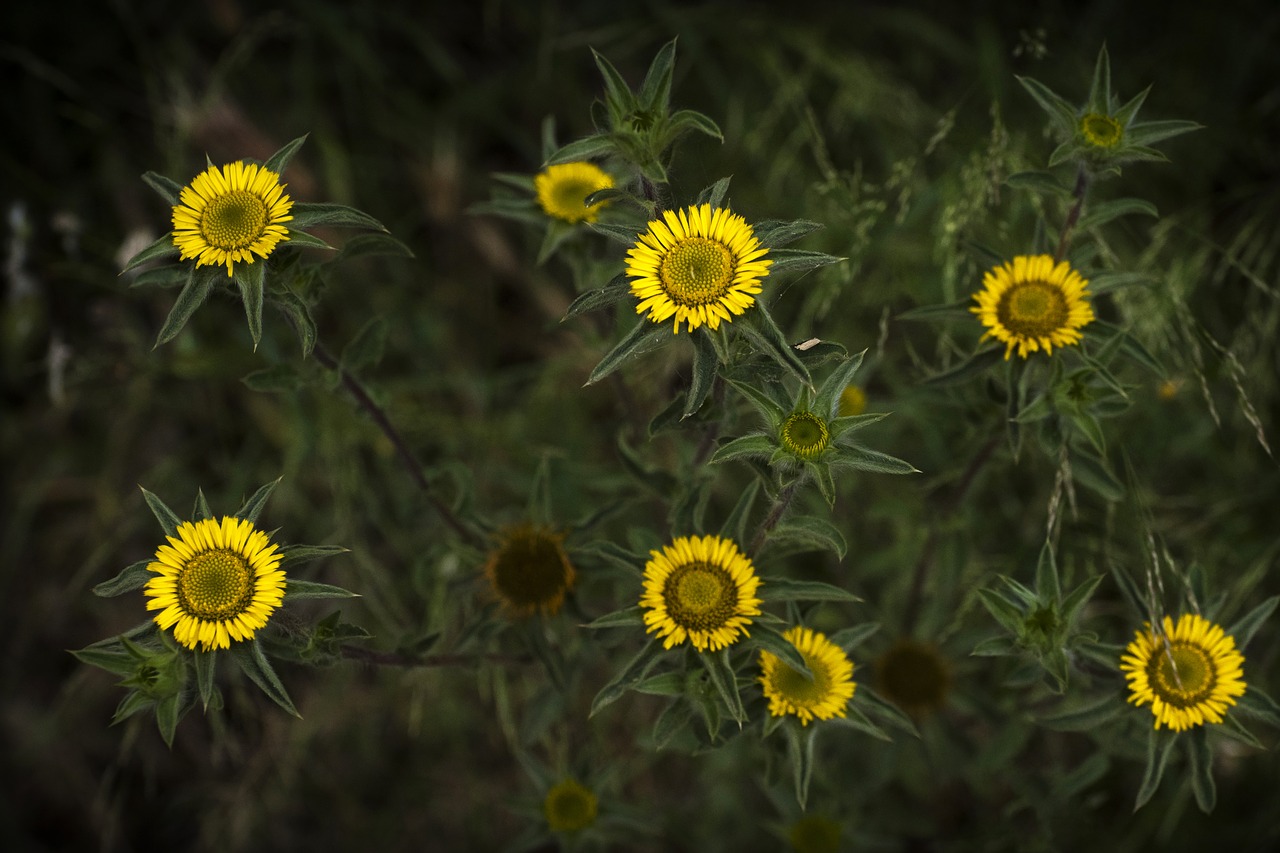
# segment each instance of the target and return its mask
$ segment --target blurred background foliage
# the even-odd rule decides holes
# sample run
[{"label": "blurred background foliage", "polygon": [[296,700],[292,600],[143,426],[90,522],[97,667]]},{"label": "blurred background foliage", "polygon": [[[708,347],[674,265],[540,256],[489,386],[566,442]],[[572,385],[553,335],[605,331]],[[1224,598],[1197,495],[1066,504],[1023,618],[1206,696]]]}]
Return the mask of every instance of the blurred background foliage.
[{"label": "blurred background foliage", "polygon": [[[406,669],[345,664],[320,672],[280,668],[304,719],[292,720],[247,686],[228,692],[226,713],[186,719],[170,751],[144,717],[106,727],[119,696],[109,676],[65,654],[141,621],[140,601],[95,599],[89,588],[154,551],[158,536],[137,484],[183,509],[200,485],[218,512],[229,512],[260,483],[285,476],[262,520],[286,539],[351,547],[308,575],[365,594],[343,610],[384,648],[462,622],[485,604],[480,555],[455,548],[383,437],[347,398],[310,386],[295,394],[251,391],[240,377],[281,362],[306,370],[291,331],[274,315],[255,354],[238,303],[215,300],[167,347],[150,349],[174,292],[134,289],[116,274],[122,260],[169,228],[169,212],[138,178],[149,169],[188,181],[205,163],[266,156],[292,137],[312,135],[284,177],[295,199],[349,203],[372,214],[415,251],[416,259],[354,258],[333,267],[318,318],[321,338],[337,351],[375,316],[388,319],[386,357],[363,373],[450,500],[466,498],[496,521],[519,522],[540,461],[550,459],[551,504],[566,525],[620,489],[615,435],[623,417],[608,386],[580,387],[604,349],[583,323],[558,324],[574,288],[557,260],[534,269],[539,236],[466,209],[489,195],[492,172],[536,172],[542,119],[553,115],[561,142],[587,134],[600,83],[589,48],[603,52],[634,84],[661,43],[679,37],[673,100],[716,119],[726,141],[687,137],[671,181],[677,199],[731,174],[733,206],[749,218],[811,218],[829,226],[803,245],[850,259],[790,286],[773,308],[792,340],[820,337],[870,352],[861,374],[871,411],[894,411],[869,442],[926,472],[912,479],[862,475],[842,482],[833,520],[850,544],[845,560],[807,555],[805,572],[865,597],[856,619],[885,624],[862,653],[874,657],[902,636],[934,641],[952,668],[948,704],[921,722],[922,739],[884,744],[836,730],[823,735],[810,808],[839,820],[849,850],[1151,849],[1261,848],[1280,837],[1273,801],[1280,770],[1271,753],[1219,750],[1217,811],[1203,816],[1171,777],[1147,809],[1131,814],[1143,754],[1138,737],[1101,749],[1089,736],[1028,727],[1027,692],[1006,686],[1004,663],[967,654],[993,627],[972,593],[998,572],[1028,580],[1041,546],[1057,460],[1000,446],[971,483],[965,473],[1003,422],[983,383],[937,390],[921,382],[972,349],[979,327],[896,322],[902,310],[967,297],[982,277],[968,240],[1015,255],[1032,239],[1026,205],[1057,205],[1002,185],[1009,173],[1043,167],[1053,146],[1042,113],[1014,78],[1025,74],[1082,101],[1099,45],[1106,43],[1122,99],[1154,83],[1144,117],[1196,119],[1206,128],[1164,146],[1172,164],[1136,164],[1098,190],[1152,200],[1162,219],[1125,218],[1106,231],[1104,254],[1159,281],[1100,304],[1101,315],[1125,323],[1167,367],[1168,378],[1134,373],[1131,411],[1108,423],[1109,443],[1129,458],[1152,526],[1179,565],[1200,564],[1235,616],[1274,592],[1280,482],[1265,429],[1276,422],[1279,261],[1280,10],[1270,3],[781,4],[640,2],[204,3],[7,4],[0,16],[1,193],[7,232],[0,429],[4,456],[0,599],[3,783],[0,841],[8,849],[498,849],[528,827],[513,805],[539,796],[511,754],[520,739],[550,764],[604,775],[602,808],[633,809],[653,830],[633,843],[650,850],[778,849],[797,812],[788,781],[761,782],[761,747],[745,738],[710,756],[649,752],[644,743],[658,705],[634,695],[587,724],[585,707],[611,670],[597,650],[554,720],[521,720],[522,703],[545,688],[537,666]],[[1133,505],[1079,490],[1062,528],[1064,584],[1143,561]],[[688,366],[685,348],[628,367],[640,412],[657,413]],[[1138,620],[1106,579],[1088,617],[1108,642],[1127,643]],[[573,645],[572,625],[623,605],[587,574],[560,627]],[[1246,677],[1275,693],[1276,627],[1267,624],[1247,652]],[[646,497],[607,528],[621,540],[633,526],[663,532],[664,501]],[[707,516],[726,516],[745,475],[724,469]],[[919,605],[907,580],[922,560],[932,564]],[[646,451],[673,461],[670,437]],[[854,678],[874,678],[869,656]]]}]

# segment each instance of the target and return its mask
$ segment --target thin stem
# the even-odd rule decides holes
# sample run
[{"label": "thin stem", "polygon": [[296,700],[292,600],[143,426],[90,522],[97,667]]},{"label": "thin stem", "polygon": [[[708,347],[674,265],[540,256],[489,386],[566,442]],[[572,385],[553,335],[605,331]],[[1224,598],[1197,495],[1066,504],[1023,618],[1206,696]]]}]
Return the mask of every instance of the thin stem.
[{"label": "thin stem", "polygon": [[1063,227],[1055,253],[1055,263],[1062,260],[1082,211],[1089,183],[1089,174],[1082,164],[1078,169],[1076,181],[1073,191],[1073,197],[1075,201],[1069,212]]},{"label": "thin stem", "polygon": [[450,508],[433,493],[424,468],[390,420],[385,411],[370,395],[360,380],[344,369],[328,350],[317,342],[313,350],[313,355],[320,364],[329,369],[337,371],[343,386],[361,408],[365,410],[392,444],[409,475],[424,493],[428,501],[446,524],[465,540],[476,545],[482,544],[477,535],[463,524]]},{"label": "thin stem", "polygon": [[339,648],[344,658],[376,666],[411,668],[428,668],[465,665],[486,662],[517,665],[531,663],[532,659],[526,656],[500,654],[496,653],[464,654],[445,654],[416,657],[390,652],[384,652],[344,645]]},{"label": "thin stem", "polygon": [[763,545],[768,536],[777,525],[790,504],[800,483],[800,479],[798,478],[783,488],[779,494],[769,514],[764,520],[752,541],[747,556],[754,556]]}]

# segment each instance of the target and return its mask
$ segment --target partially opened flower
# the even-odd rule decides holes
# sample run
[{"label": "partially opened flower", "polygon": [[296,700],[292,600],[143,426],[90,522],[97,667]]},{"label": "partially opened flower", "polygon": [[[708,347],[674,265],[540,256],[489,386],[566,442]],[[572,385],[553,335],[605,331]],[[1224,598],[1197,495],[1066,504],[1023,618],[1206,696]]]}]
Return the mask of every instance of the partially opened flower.
[{"label": "partially opened flower", "polygon": [[600,211],[607,202],[585,205],[585,199],[593,193],[614,186],[614,179],[606,172],[591,162],[573,162],[549,166],[533,178],[538,204],[548,216],[571,223],[597,221]]},{"label": "partially opened flower", "polygon": [[688,640],[699,651],[716,651],[732,644],[745,635],[752,616],[759,616],[761,600],[757,596],[760,582],[750,561],[732,540],[710,535],[701,537],[678,537],[661,551],[653,551],[644,571],[644,588],[641,599],[647,633],[655,633],[663,639],[664,648],[669,649]]},{"label": "partially opened flower", "polygon": [[632,278],[630,290],[640,301],[635,310],[657,324],[674,317],[674,332],[678,334],[682,322],[692,331],[703,325],[715,330],[722,321],[728,322],[754,305],[772,261],[766,257],[768,253],[744,218],[726,209],[703,204],[676,211],[664,211],[662,218],[648,222],[648,229],[627,253],[627,275]]},{"label": "partially opened flower", "polygon": [[173,629],[175,640],[190,649],[227,649],[232,643],[252,639],[283,601],[286,586],[285,573],[279,568],[283,555],[251,521],[225,516],[219,522],[212,519],[182,523],[157,551],[155,559],[146,568],[157,575],[146,583],[147,609],[162,611],[153,618],[162,629]]},{"label": "partially opened flower", "polygon": [[846,716],[847,704],[854,694],[856,685],[852,678],[853,665],[843,650],[820,633],[797,625],[783,634],[801,655],[812,677],[788,665],[771,652],[761,651],[760,663],[762,672],[760,681],[772,715],[778,717],[790,714],[797,716],[805,727],[814,718],[823,720]]},{"label": "partially opened flower", "polygon": [[1121,659],[1120,668],[1125,674],[1130,691],[1129,702],[1139,706],[1150,704],[1156,730],[1163,725],[1177,732],[1207,723],[1222,723],[1225,712],[1246,690],[1242,669],[1244,657],[1236,647],[1234,638],[1226,634],[1223,628],[1196,614],[1182,614],[1176,623],[1166,614],[1158,631],[1147,625],[1146,630],[1137,632]]},{"label": "partially opened flower", "polygon": [[561,781],[551,788],[544,799],[543,810],[549,828],[555,832],[575,832],[585,829],[595,822],[598,808],[598,799],[593,792],[572,778]]},{"label": "partially opened flower", "polygon": [[988,271],[983,278],[984,289],[974,295],[977,305],[970,309],[988,329],[982,339],[992,338],[1006,344],[1005,360],[1016,350],[1022,359],[1039,350],[1051,355],[1053,347],[1077,344],[1082,338],[1081,329],[1095,319],[1087,289],[1088,282],[1065,261],[1057,262],[1048,254],[1032,256],[1019,256]]},{"label": "partially opened flower", "polygon": [[283,223],[291,220],[290,211],[294,203],[285,192],[278,174],[254,163],[236,162],[221,167],[210,166],[180,192],[180,203],[173,208],[173,243],[180,251],[181,259],[196,259],[196,265],[225,265],[230,278],[235,263],[252,264],[269,256],[279,242],[289,239],[289,231]]},{"label": "partially opened flower", "polygon": [[485,571],[494,592],[512,616],[527,617],[540,610],[549,615],[556,613],[575,581],[576,574],[564,548],[564,535],[549,528],[526,523],[508,528],[500,534],[498,547],[491,552],[485,566]]}]

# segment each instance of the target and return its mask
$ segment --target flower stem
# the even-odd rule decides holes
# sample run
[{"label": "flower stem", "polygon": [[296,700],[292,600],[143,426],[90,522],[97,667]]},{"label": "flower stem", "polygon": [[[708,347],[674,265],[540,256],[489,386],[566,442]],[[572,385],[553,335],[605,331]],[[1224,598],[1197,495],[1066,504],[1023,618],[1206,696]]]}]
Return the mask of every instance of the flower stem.
[{"label": "flower stem", "polygon": [[1075,201],[1069,212],[1063,227],[1055,253],[1055,263],[1062,260],[1082,211],[1089,183],[1089,173],[1082,164],[1078,169],[1075,186],[1072,194]]},{"label": "flower stem", "polygon": [[395,449],[409,475],[424,493],[428,501],[448,526],[464,540],[475,545],[483,545],[477,534],[465,526],[452,510],[433,493],[424,468],[390,420],[383,408],[374,401],[362,383],[353,375],[344,369],[329,351],[317,342],[313,350],[313,356],[322,366],[338,372],[342,384],[358,405],[366,411]]},{"label": "flower stem", "polygon": [[798,477],[782,489],[774,503],[769,514],[762,523],[751,543],[747,556],[753,557],[763,545],[769,535],[777,525],[790,504],[800,483],[800,479]]}]

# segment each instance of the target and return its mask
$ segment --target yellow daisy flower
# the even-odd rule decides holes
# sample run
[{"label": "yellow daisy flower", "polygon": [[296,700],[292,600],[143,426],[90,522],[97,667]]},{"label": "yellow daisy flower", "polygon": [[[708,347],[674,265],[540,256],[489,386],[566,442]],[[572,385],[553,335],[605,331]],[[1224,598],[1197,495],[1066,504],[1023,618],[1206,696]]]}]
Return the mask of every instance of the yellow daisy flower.
[{"label": "yellow daisy flower", "polygon": [[797,411],[790,414],[783,422],[779,431],[779,442],[786,451],[802,459],[809,460],[818,456],[830,445],[830,433],[826,421],[811,411]]},{"label": "yellow daisy flower", "polygon": [[688,639],[698,651],[715,651],[735,643],[752,621],[750,617],[760,615],[761,600],[756,597],[760,581],[751,562],[732,540],[710,535],[702,537],[678,537],[660,552],[653,550],[644,570],[644,588],[640,601],[647,633],[657,633],[667,650]]},{"label": "yellow daisy flower", "polygon": [[169,544],[160,546],[147,570],[158,574],[145,585],[144,594],[148,597],[147,610],[160,610],[154,621],[163,629],[174,628],[174,638],[189,649],[229,648],[232,641],[250,640],[282,603],[286,585],[285,573],[279,568],[282,556],[275,545],[249,521],[224,516],[220,522],[210,519],[180,524],[175,537],[166,537]]},{"label": "yellow daisy flower", "polygon": [[631,293],[639,299],[637,314],[649,313],[649,319],[658,324],[674,316],[674,332],[678,334],[682,322],[691,331],[705,324],[715,330],[722,320],[728,322],[754,304],[772,261],[765,257],[769,250],[761,245],[744,219],[728,210],[705,204],[676,211],[665,211],[661,219],[650,221],[647,229],[628,252],[626,274],[632,278]]},{"label": "yellow daisy flower", "polygon": [[1113,148],[1121,142],[1123,135],[1123,128],[1117,120],[1109,116],[1096,113],[1089,113],[1080,118],[1079,127],[1081,134],[1089,145],[1100,148]]},{"label": "yellow daisy flower", "polygon": [[584,204],[585,199],[594,192],[614,186],[613,178],[593,163],[587,162],[574,162],[552,165],[535,176],[534,183],[538,204],[547,215],[570,223],[584,222],[595,222],[601,209],[608,202],[600,202],[589,207]]},{"label": "yellow daisy flower", "polygon": [[1162,724],[1177,732],[1206,723],[1221,723],[1225,712],[1247,689],[1242,673],[1243,655],[1236,649],[1234,638],[1225,634],[1224,629],[1196,614],[1182,614],[1175,625],[1170,616],[1165,616],[1159,634],[1147,623],[1146,631],[1138,631],[1121,659],[1120,668],[1125,674],[1130,690],[1129,702],[1139,706],[1150,703],[1155,720],[1154,728],[1159,729]]},{"label": "yellow daisy flower", "polygon": [[865,391],[859,386],[855,384],[850,384],[843,389],[840,396],[838,406],[838,415],[841,417],[861,415],[866,410],[867,398]]},{"label": "yellow daisy flower", "polygon": [[973,296],[979,305],[969,308],[988,329],[982,339],[993,338],[1006,344],[1006,361],[1016,347],[1020,357],[1027,358],[1029,353],[1042,349],[1050,355],[1054,346],[1074,345],[1081,340],[1080,329],[1095,319],[1086,288],[1088,283],[1065,261],[1056,264],[1051,256],[1047,255],[1018,256],[1011,262],[995,267],[984,275],[984,289]]},{"label": "yellow daisy flower", "polygon": [[573,779],[565,779],[554,786],[548,791],[543,804],[543,811],[549,827],[553,832],[575,832],[586,828],[595,822],[599,801],[594,793]]},{"label": "yellow daisy flower", "polygon": [[221,167],[211,166],[180,191],[180,204],[173,208],[173,244],[180,249],[180,259],[196,258],[197,266],[226,264],[228,276],[232,275],[234,263],[253,264],[257,259],[254,255],[264,259],[270,255],[280,241],[289,239],[288,230],[282,223],[293,220],[289,213],[294,203],[285,192],[278,174],[254,163],[236,162]]},{"label": "yellow daisy flower", "polygon": [[788,714],[795,714],[805,726],[815,717],[822,720],[846,716],[846,708],[856,689],[856,684],[852,679],[853,665],[843,650],[828,640],[823,634],[801,626],[795,626],[782,635],[795,646],[812,674],[812,680],[768,651],[761,651],[760,662],[763,673],[759,678],[772,716],[779,717]]},{"label": "yellow daisy flower", "polygon": [[484,569],[494,592],[503,603],[509,614],[515,617],[527,617],[540,610],[549,615],[558,612],[566,593],[574,584],[577,575],[563,547],[564,535],[548,528],[525,523],[509,528],[500,534],[498,547],[490,553]]}]

